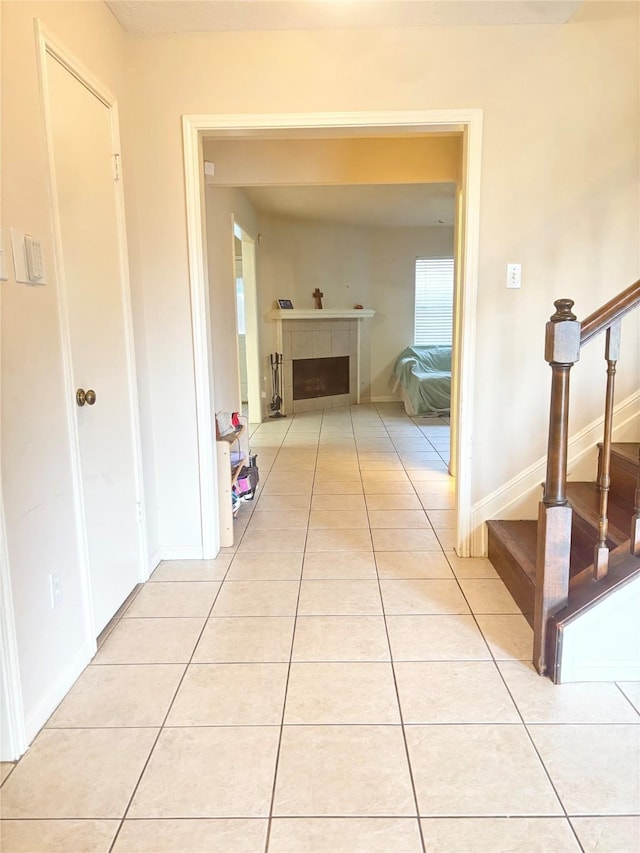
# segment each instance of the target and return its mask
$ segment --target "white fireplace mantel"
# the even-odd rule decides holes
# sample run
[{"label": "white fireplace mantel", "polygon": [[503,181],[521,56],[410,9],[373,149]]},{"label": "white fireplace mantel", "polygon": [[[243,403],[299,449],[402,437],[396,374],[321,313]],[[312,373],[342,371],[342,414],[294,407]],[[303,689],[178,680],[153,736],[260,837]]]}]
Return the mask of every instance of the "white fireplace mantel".
[{"label": "white fireplace mantel", "polygon": [[272,319],[281,321],[288,320],[311,320],[315,321],[319,320],[352,319],[358,320],[373,317],[376,311],[372,309],[317,309],[313,308],[311,309],[273,309],[268,316]]}]

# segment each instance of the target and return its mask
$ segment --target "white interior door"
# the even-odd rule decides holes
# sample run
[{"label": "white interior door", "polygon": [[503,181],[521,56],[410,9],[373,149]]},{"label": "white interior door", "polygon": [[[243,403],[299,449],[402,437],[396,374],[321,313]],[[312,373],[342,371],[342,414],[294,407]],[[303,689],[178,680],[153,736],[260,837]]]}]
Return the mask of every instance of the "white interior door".
[{"label": "white interior door", "polygon": [[95,633],[102,630],[138,581],[144,577],[141,513],[136,433],[134,374],[128,330],[129,305],[123,225],[114,152],[118,152],[113,112],[115,108],[101,99],[53,56],[47,52],[46,63],[50,135],[53,151],[53,170],[58,218],[61,278],[67,310],[74,390],[95,391],[95,403],[76,407],[85,524]]}]

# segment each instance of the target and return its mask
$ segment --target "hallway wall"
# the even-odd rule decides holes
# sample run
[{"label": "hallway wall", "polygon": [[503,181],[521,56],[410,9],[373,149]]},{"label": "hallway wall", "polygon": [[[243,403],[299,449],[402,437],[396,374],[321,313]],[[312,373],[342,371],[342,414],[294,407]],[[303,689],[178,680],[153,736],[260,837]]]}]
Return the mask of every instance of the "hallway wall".
[{"label": "hallway wall", "polygon": [[[139,207],[153,213],[140,222],[142,261],[139,285],[153,304],[147,327],[154,387],[161,383],[168,352],[176,361],[173,369],[190,376],[191,358],[180,117],[185,114],[208,114],[410,110],[474,107],[484,112],[475,378],[473,425],[472,498],[474,502],[500,486],[545,452],[549,373],[543,358],[544,326],[558,297],[571,296],[582,318],[638,277],[640,253],[638,51],[638,4],[585,3],[574,22],[563,26],[469,27],[292,32],[231,32],[127,37],[132,104],[146,105],[130,116],[128,131],[135,149]],[[171,412],[193,410],[193,384],[187,381],[156,397],[154,418],[161,462],[159,498],[163,518],[176,501],[171,486],[179,465],[188,503],[196,489],[195,470],[170,457],[171,446],[190,447],[194,440],[191,427],[176,421]],[[571,429],[577,430],[597,416],[602,396],[593,394],[592,369],[605,380],[599,347],[586,352],[572,379],[575,402]],[[637,387],[640,360],[638,327],[626,322],[624,356],[619,377],[620,399]],[[521,262],[524,282],[520,290],[506,290],[506,265]]]},{"label": "hallway wall", "polygon": [[[40,236],[50,284],[32,289],[10,281],[1,283],[2,477],[25,706],[29,731],[33,733],[66,691],[89,653],[84,624],[69,446],[44,149],[39,102],[33,21],[36,16],[119,97],[141,413],[150,553],[197,554],[201,544],[199,485],[181,126],[183,114],[445,109],[475,107],[484,111],[479,279],[475,365],[473,500],[489,493],[544,453],[548,369],[542,358],[544,326],[556,298],[571,295],[582,318],[640,275],[639,55],[638,51],[640,8],[634,3],[586,3],[573,23],[563,26],[479,27],[136,36],[124,34],[108,8],[101,2],[2,2],[2,224]],[[595,417],[602,396],[593,397],[591,367],[605,378],[599,347],[590,347],[573,375],[575,405],[571,428],[576,431]],[[636,389],[640,366],[639,324],[626,319],[618,387],[621,399]],[[47,576],[55,568],[63,578],[63,604],[51,610]],[[523,264],[523,288],[514,292],[505,290],[506,263]]]}]

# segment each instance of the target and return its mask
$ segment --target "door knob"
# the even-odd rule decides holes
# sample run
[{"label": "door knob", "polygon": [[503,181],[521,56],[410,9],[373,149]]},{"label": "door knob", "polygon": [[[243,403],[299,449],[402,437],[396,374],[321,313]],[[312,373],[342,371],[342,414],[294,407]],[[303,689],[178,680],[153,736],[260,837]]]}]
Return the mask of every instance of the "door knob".
[{"label": "door knob", "polygon": [[95,390],[89,389],[85,392],[83,388],[79,388],[76,392],[76,402],[79,407],[83,407],[85,403],[91,406],[96,402],[96,395]]}]

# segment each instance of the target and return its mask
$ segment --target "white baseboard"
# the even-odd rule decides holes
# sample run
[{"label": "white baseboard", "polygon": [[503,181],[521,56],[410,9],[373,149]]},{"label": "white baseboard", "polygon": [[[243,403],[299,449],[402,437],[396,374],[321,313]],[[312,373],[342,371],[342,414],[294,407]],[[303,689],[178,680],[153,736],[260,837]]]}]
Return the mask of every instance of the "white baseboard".
[{"label": "white baseboard", "polygon": [[[487,533],[485,521],[502,516],[515,506],[522,504],[531,499],[546,477],[546,455],[522,471],[506,483],[476,503],[472,508],[472,555],[477,556],[487,556]],[[604,421],[602,417],[593,421],[569,439],[568,448],[568,467],[573,469],[586,454],[594,451],[598,443],[602,441]],[[614,408],[614,419],[613,438],[634,420],[640,419],[640,390],[628,397]]]},{"label": "white baseboard", "polygon": [[162,550],[158,546],[149,556],[149,577],[155,569],[159,565],[163,558],[162,554]]},{"label": "white baseboard", "polygon": [[95,653],[95,644],[91,645],[87,643],[78,651],[48,690],[40,699],[36,707],[26,714],[25,727],[27,744],[31,744],[35,737],[64,698],[90,661]]},{"label": "white baseboard", "polygon": [[[35,708],[26,713],[25,726],[26,743],[30,744],[66,695],[91,660],[95,652],[95,647],[87,642],[76,654],[38,702]],[[202,547],[181,547],[179,548],[157,548],[149,558],[150,572],[154,570],[162,560],[195,559],[202,559]]]},{"label": "white baseboard", "polygon": [[610,682],[617,681],[622,682],[629,681],[634,682],[640,680],[640,661],[633,663],[612,660],[607,662],[583,662],[573,668],[569,674],[560,677],[560,683],[593,682]]},{"label": "white baseboard", "polygon": [[[385,396],[372,396],[368,398],[368,402],[374,403],[385,403],[396,402],[400,404],[402,402],[397,396],[391,395],[387,395]],[[364,397],[363,400],[364,403]]]},{"label": "white baseboard", "polygon": [[191,546],[187,547],[178,547],[158,548],[154,553],[154,559],[157,559],[154,568],[163,560],[199,560],[203,559],[203,551],[201,546]]}]

